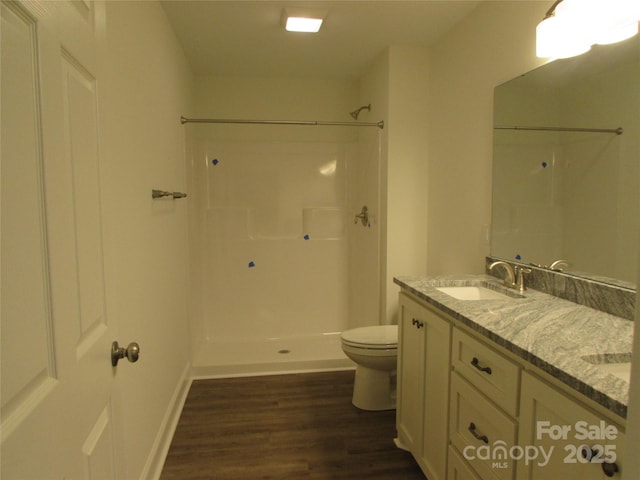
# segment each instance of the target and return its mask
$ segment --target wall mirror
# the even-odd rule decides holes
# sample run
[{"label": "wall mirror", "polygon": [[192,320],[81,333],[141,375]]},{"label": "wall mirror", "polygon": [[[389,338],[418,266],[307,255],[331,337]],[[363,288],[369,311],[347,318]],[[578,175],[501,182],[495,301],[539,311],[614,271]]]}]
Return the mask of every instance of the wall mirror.
[{"label": "wall mirror", "polygon": [[494,88],[494,138],[491,249],[492,256],[523,263],[547,266],[558,260],[566,260],[569,265],[559,266],[566,273],[629,286],[637,281],[640,210],[640,34],[626,41],[614,45],[596,46],[586,55],[551,62]]}]

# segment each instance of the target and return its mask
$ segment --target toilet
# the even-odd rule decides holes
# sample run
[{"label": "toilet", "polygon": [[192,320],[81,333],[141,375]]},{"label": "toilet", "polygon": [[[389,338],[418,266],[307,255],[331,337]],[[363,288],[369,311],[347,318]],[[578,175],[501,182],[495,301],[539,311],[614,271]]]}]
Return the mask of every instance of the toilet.
[{"label": "toilet", "polygon": [[356,371],[352,403],[360,409],[373,411],[395,409],[396,403],[396,377],[397,355],[398,329],[397,325],[382,325],[357,328],[345,331],[341,335],[342,350],[356,365]]}]

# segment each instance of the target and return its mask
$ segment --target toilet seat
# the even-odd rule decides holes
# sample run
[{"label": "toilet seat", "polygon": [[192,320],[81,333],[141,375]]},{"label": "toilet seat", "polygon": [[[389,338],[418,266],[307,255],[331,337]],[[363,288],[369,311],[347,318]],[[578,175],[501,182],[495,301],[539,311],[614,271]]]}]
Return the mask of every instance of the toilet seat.
[{"label": "toilet seat", "polygon": [[398,335],[398,330],[397,325],[382,325],[378,326],[362,327],[344,331],[341,335],[342,344],[356,348],[374,350],[392,350],[397,349]]}]

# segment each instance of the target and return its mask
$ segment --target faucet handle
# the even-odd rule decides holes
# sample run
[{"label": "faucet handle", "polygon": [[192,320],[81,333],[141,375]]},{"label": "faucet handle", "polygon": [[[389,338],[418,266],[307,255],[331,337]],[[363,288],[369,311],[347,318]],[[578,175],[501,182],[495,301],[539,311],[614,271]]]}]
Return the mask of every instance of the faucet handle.
[{"label": "faucet handle", "polygon": [[521,266],[515,266],[514,270],[516,274],[517,279],[516,281],[516,285],[519,290],[521,294],[527,289],[525,285],[524,275],[532,273],[532,269],[527,267]]}]

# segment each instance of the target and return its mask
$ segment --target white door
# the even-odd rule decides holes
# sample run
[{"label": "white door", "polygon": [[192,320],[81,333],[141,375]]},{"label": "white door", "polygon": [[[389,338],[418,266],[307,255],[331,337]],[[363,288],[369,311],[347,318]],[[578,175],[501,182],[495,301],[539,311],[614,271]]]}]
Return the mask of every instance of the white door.
[{"label": "white door", "polygon": [[86,0],[40,1],[2,2],[1,43],[2,47],[1,266],[1,406],[1,479],[73,479],[116,478],[112,400],[115,370],[110,364],[110,347],[116,336],[113,319],[106,310],[102,236],[100,173],[101,153],[100,149],[101,123],[99,110],[101,67],[105,37],[104,4]]}]

